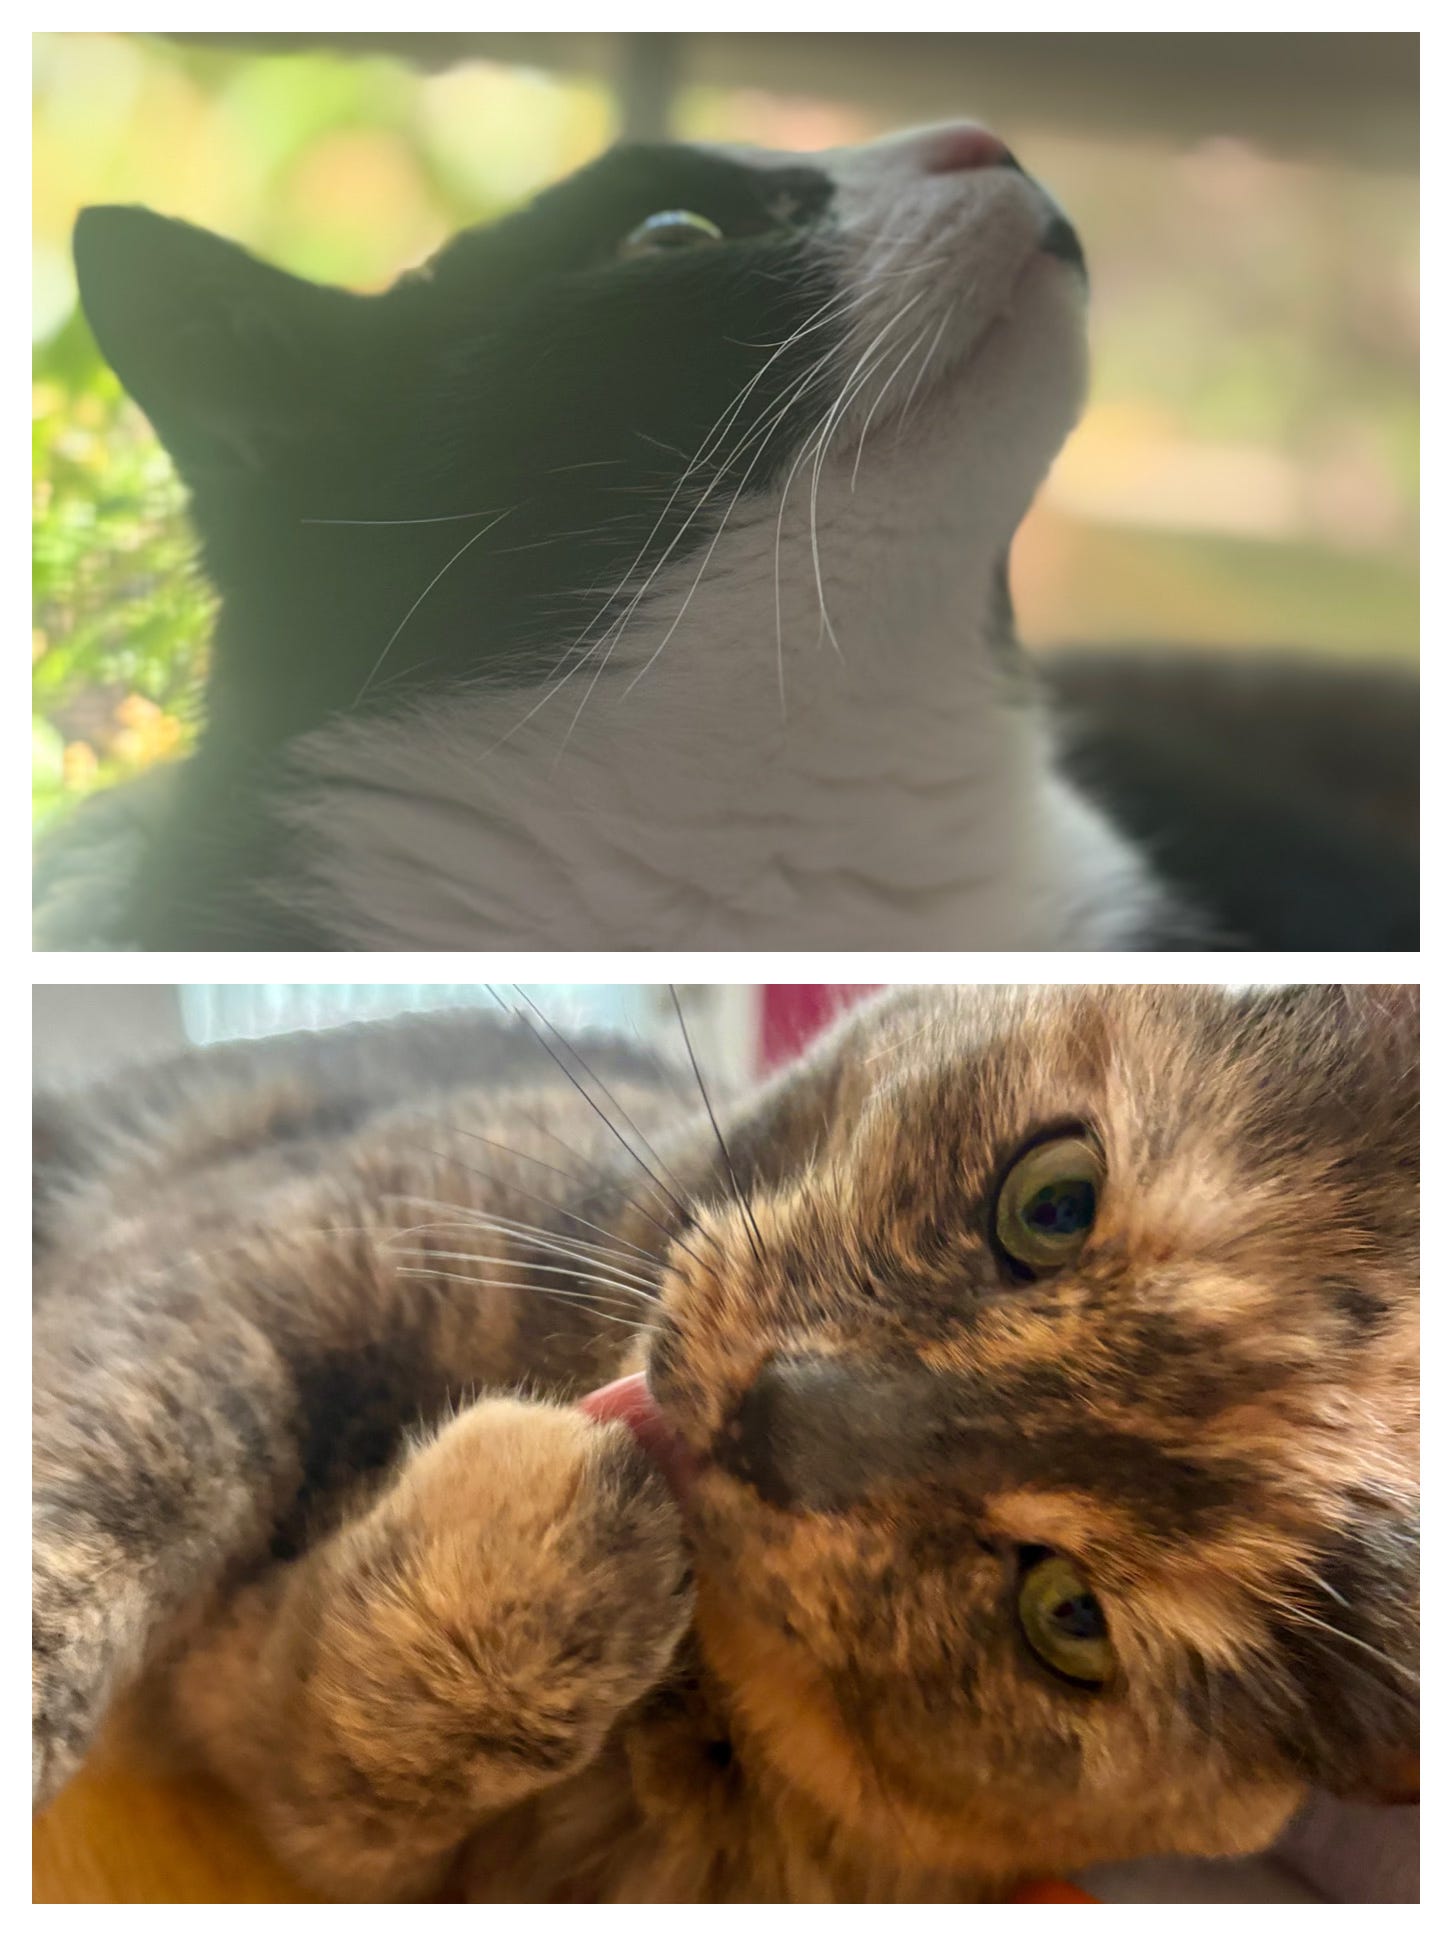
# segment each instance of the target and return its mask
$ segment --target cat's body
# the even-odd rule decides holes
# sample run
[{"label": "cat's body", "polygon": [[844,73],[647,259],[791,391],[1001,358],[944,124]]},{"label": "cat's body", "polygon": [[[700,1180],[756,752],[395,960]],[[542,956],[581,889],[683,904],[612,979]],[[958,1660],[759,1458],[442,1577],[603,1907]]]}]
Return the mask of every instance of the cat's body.
[{"label": "cat's body", "polygon": [[[1046,194],[981,130],[948,127],[809,158],[683,148],[618,149],[502,223],[461,235],[424,269],[371,299],[295,282],[216,239],[136,210],[88,210],[76,235],[82,297],[102,347],[160,431],[190,488],[207,568],[222,598],[203,734],[105,939],[139,947],[438,948],[1105,948],[1192,945],[1328,945],[1306,925],[1243,932],[1223,916],[1214,882],[1158,877],[1159,836],[1121,831],[1101,774],[1085,788],[1059,760],[1052,708],[1014,641],[1004,562],[1015,527],[1079,408],[1084,378],[1083,263],[1075,236]],[[1400,880],[1391,920],[1366,916],[1381,894],[1350,889],[1331,925],[1339,945],[1413,945],[1414,891]],[[696,245],[636,241],[654,214]]]},{"label": "cat's body", "polygon": [[[467,1019],[230,1049],[41,1107],[37,1128],[37,1790],[53,1792],[126,1685],[142,1674],[132,1718],[237,1787],[288,1860],[331,1893],[613,1900],[958,1900],[996,1894],[1017,1877],[1156,1850],[1244,1851],[1265,1844],[1310,1784],[1348,1792],[1394,1786],[1416,1736],[1415,1022],[1405,991],[905,991],[863,1011],[806,1064],[726,1112],[727,1161],[702,1111],[633,1050],[589,1044],[585,1069],[555,1040]],[[1005,1177],[1070,1134],[1097,1152],[1098,1208],[1073,1261],[1035,1275],[1003,1251]],[[1114,1654],[1091,1686],[1049,1670],[1025,1645],[1021,1596],[1051,1551],[1092,1580]],[[648,1362],[660,1470],[619,1423],[593,1422],[570,1401]]]}]

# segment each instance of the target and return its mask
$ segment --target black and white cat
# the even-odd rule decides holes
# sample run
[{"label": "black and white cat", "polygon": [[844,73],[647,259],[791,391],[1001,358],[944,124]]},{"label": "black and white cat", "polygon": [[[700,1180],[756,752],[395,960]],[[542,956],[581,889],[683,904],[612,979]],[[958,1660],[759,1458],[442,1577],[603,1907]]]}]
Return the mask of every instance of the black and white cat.
[{"label": "black and white cat", "polygon": [[1171,888],[1064,768],[1037,677],[1016,648],[1005,582],[1009,540],[1079,410],[1085,387],[1085,273],[1079,242],[1058,208],[992,135],[963,123],[809,157],[681,147],[620,147],[496,225],[467,232],[380,296],[358,296],[296,280],[214,236],[136,208],[87,209],[76,232],[81,298],[102,349],[157,429],[189,486],[206,567],[221,597],[201,747],[166,785],[109,941],[148,948],[1128,948],[1281,939],[1224,932],[1217,910]]}]

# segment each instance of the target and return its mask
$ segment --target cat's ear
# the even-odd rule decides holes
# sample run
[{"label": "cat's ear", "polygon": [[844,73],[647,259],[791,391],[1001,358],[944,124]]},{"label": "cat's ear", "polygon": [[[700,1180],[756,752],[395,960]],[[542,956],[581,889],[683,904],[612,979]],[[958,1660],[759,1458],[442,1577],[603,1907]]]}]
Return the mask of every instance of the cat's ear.
[{"label": "cat's ear", "polygon": [[308,282],[258,261],[239,246],[198,227],[138,207],[106,206],[84,209],[76,222],[74,249],[82,307],[103,353],[190,482],[214,473],[266,469],[297,438],[314,428],[338,394],[338,374],[359,334],[358,319],[368,300]]}]

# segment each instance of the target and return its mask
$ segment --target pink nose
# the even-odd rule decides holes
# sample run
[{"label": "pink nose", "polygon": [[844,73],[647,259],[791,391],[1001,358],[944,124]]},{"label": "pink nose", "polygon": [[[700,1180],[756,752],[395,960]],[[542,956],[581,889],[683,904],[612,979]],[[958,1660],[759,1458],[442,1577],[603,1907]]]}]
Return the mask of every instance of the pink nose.
[{"label": "pink nose", "polygon": [[986,129],[971,123],[941,130],[931,138],[924,156],[924,170],[931,174],[974,170],[1004,165],[1011,161],[1010,152],[1005,143]]}]

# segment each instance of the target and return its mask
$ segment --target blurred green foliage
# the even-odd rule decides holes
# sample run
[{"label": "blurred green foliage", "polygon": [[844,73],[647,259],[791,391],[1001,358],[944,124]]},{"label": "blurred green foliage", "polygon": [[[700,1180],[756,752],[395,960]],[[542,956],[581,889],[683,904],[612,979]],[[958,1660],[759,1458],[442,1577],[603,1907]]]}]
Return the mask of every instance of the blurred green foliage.
[{"label": "blurred green foliage", "polygon": [[204,664],[211,599],[194,565],[178,482],[143,418],[126,400],[76,314],[37,356],[33,388],[33,804],[37,825],[90,791],[182,749],[190,737]]},{"label": "blurred green foliage", "polygon": [[382,286],[465,224],[483,219],[587,159],[610,139],[611,103],[600,85],[470,64],[430,77],[389,61],[312,53],[260,58],[144,36],[41,35],[35,39],[33,357],[33,817],[39,828],[89,793],[185,749],[195,732],[213,602],[195,566],[182,489],[148,425],[103,362],[79,309],[68,247],[75,214],[88,201],[136,201],[218,229],[295,272],[360,288]]}]

